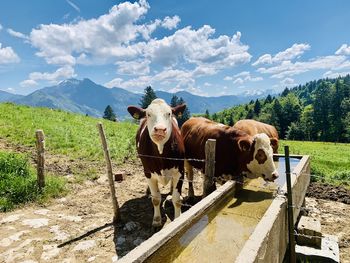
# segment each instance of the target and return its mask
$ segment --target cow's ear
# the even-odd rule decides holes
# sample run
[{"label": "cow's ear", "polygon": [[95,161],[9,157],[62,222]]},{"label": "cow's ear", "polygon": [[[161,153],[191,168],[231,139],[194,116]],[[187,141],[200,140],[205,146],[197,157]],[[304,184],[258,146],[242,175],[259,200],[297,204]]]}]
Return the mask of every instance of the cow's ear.
[{"label": "cow's ear", "polygon": [[270,138],[270,143],[273,148],[276,147],[278,147],[278,139],[274,138]]},{"label": "cow's ear", "polygon": [[242,152],[245,152],[250,151],[252,143],[250,140],[246,139],[241,139],[240,141],[239,139],[238,145],[239,143],[239,147]]},{"label": "cow's ear", "polygon": [[181,117],[181,116],[184,111],[186,107],[186,104],[180,104],[182,105],[178,105],[172,108],[172,113],[177,116]]},{"label": "cow's ear", "polygon": [[127,109],[131,116],[135,119],[140,119],[145,117],[145,110],[141,108],[134,106],[129,106]]}]

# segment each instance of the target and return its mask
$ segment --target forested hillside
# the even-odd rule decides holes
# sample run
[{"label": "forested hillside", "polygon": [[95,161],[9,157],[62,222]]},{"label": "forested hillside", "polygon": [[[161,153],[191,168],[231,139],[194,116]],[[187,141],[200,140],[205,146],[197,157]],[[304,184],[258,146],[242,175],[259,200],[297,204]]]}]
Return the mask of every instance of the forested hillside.
[{"label": "forested hillside", "polygon": [[276,98],[269,95],[264,99],[254,101],[221,111],[208,116],[213,120],[230,125],[241,119],[254,119],[274,125],[278,130],[281,138],[285,138],[295,140],[312,140],[338,142],[350,142],[350,75],[333,79],[323,79],[309,82],[304,85],[300,85],[291,89],[286,89]]}]

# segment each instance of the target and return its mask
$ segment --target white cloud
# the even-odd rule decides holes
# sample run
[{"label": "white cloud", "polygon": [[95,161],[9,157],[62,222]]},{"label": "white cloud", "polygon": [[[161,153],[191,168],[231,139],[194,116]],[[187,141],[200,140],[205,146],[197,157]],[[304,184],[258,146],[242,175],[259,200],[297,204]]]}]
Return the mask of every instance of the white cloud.
[{"label": "white cloud", "polygon": [[119,74],[136,75],[144,75],[149,73],[150,72],[150,68],[149,67],[150,61],[146,60],[142,60],[144,61],[123,61],[115,63],[119,66],[118,67],[117,71]]},{"label": "white cloud", "polygon": [[66,0],[66,2],[78,12],[80,13],[80,8],[75,4],[71,1],[70,0]]},{"label": "white cloud", "polygon": [[278,53],[274,56],[273,56],[269,54],[265,54],[258,58],[258,60],[251,65],[255,66],[263,64],[267,64],[278,63],[283,62],[281,61],[291,60],[303,54],[305,51],[310,49],[310,45],[308,44],[293,44],[293,46],[285,50]]},{"label": "white cloud", "polygon": [[19,84],[23,87],[34,86],[38,84],[38,81],[47,81],[52,84],[57,84],[59,81],[64,80],[70,78],[76,77],[74,70],[75,69],[70,66],[63,66],[65,67],[58,68],[55,72],[51,73],[47,72],[41,73],[43,72],[33,72],[29,74],[29,79],[23,81]]},{"label": "white cloud", "polygon": [[334,53],[337,55],[345,55],[349,56],[350,54],[350,46],[346,45],[348,44],[344,44]]},{"label": "white cloud", "polygon": [[168,17],[165,17],[162,23],[162,27],[163,27],[170,30],[173,29],[177,28],[178,24],[181,20],[179,17],[180,16],[175,16],[171,17],[167,16]]},{"label": "white cloud", "polygon": [[136,22],[144,16],[149,8],[148,2],[141,0],[132,4],[128,2],[121,3],[112,7],[107,14],[101,16],[95,19],[81,20],[75,23],[58,25],[56,24],[41,25],[37,28],[32,30],[30,34],[30,40],[32,45],[39,49],[38,56],[45,58],[49,64],[62,64],[55,61],[61,61],[60,57],[76,56],[78,57],[82,54],[86,54],[89,59],[101,63],[107,61],[112,58],[129,57],[134,57],[139,54],[140,50],[139,45],[132,45],[131,42],[136,40],[140,36],[150,34],[155,28],[149,25],[137,25]]},{"label": "white cloud", "polygon": [[327,71],[327,72],[323,74],[323,77],[326,78],[336,78],[348,75],[350,75],[350,71],[340,72]]},{"label": "white cloud", "polygon": [[282,85],[285,86],[290,86],[295,85],[295,83],[294,79],[290,78],[286,78],[280,81],[281,86]]},{"label": "white cloud", "polygon": [[27,40],[30,38],[24,34],[20,32],[14,31],[13,29],[9,28],[8,27],[7,31],[10,35],[15,37]]},{"label": "white cloud", "polygon": [[23,80],[25,81],[20,82],[20,86],[23,87],[30,87],[37,86],[38,84],[35,80],[29,79],[27,80]]},{"label": "white cloud", "polygon": [[205,87],[209,87],[213,85],[212,84],[207,82],[205,82],[204,85]]},{"label": "white cloud", "polygon": [[3,27],[0,23],[0,32],[3,28]]},{"label": "white cloud", "polygon": [[236,79],[232,82],[235,84],[242,84],[247,81],[255,82],[263,80],[263,78],[261,77],[252,77],[249,71],[244,71],[234,75],[232,79]]},{"label": "white cloud", "polygon": [[242,78],[238,78],[234,80],[233,83],[236,84],[243,84],[244,82],[244,80]]},{"label": "white cloud", "polygon": [[240,32],[238,32],[230,38],[230,36],[222,35],[217,38],[211,38],[215,31],[216,30],[207,25],[206,25],[194,31],[191,27],[186,27],[177,31],[172,35],[159,40],[153,39],[147,44],[146,51],[146,56],[150,57],[155,62],[164,66],[173,66],[184,62],[201,66],[210,67],[217,70],[242,64],[250,61],[251,56],[248,52],[248,46],[241,44],[240,39]]},{"label": "white cloud", "polygon": [[16,63],[20,62],[20,58],[18,56],[11,47],[2,47],[2,45],[0,42],[0,64],[5,64]]},{"label": "white cloud", "polygon": [[226,81],[230,81],[234,79],[230,76],[225,76],[224,79]]},{"label": "white cloud", "polygon": [[303,62],[297,62],[293,63],[290,61],[283,61],[280,65],[267,68],[259,68],[257,71],[264,74],[272,74],[271,78],[283,78],[292,76],[307,72],[311,70],[324,70],[336,68],[345,63],[346,63],[346,57],[342,56],[336,56],[330,55],[332,56],[318,57],[318,58]]},{"label": "white cloud", "polygon": [[233,77],[235,78],[240,77],[246,77],[250,76],[250,72],[246,71],[242,71],[244,72],[241,72],[237,74],[236,73]]}]

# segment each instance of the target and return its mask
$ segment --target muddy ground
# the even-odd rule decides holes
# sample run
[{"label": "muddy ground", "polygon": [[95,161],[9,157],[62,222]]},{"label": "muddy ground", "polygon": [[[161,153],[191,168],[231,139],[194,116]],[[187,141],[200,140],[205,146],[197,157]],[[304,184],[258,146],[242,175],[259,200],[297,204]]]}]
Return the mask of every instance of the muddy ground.
[{"label": "muddy ground", "polygon": [[[63,198],[55,199],[44,205],[28,204],[9,213],[0,213],[0,262],[111,262],[112,258],[121,257],[148,238],[154,233],[151,226],[153,210],[150,198],[146,194],[147,184],[139,161],[124,164],[118,167],[113,167],[115,172],[122,172],[125,176],[124,181],[115,184],[121,213],[121,220],[118,224],[112,225],[113,210],[111,203],[108,182],[105,172],[104,163],[84,163],[78,160],[70,160],[64,156],[51,155],[47,153],[47,170],[66,177],[69,183],[70,193]],[[349,204],[312,198],[307,198],[306,205],[312,207],[312,215],[321,219],[322,227],[322,232],[338,236],[342,262],[350,262],[350,229]],[[92,165],[98,173],[96,180],[77,181],[74,172],[80,169],[85,169]],[[163,202],[163,223],[169,222],[173,215],[172,202]],[[0,140],[0,148],[22,152],[28,152],[33,151],[20,146],[14,147]],[[202,178],[197,176],[194,183],[197,200],[201,194]],[[160,188],[164,199],[169,191],[169,186]],[[187,183],[184,183],[183,196],[187,196]],[[185,211],[188,206],[183,206]]]}]

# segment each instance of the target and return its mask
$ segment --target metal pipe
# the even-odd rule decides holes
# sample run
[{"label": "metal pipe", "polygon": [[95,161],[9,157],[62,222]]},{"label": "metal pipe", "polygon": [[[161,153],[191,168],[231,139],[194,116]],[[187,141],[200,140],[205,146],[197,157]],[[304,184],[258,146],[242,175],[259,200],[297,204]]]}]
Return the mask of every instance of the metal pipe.
[{"label": "metal pipe", "polygon": [[289,146],[284,146],[285,158],[286,175],[287,189],[287,194],[288,212],[287,210],[288,215],[288,219],[289,239],[289,262],[294,263],[296,262],[295,248],[294,227],[293,205],[292,195],[291,174],[290,167],[289,150]]}]

